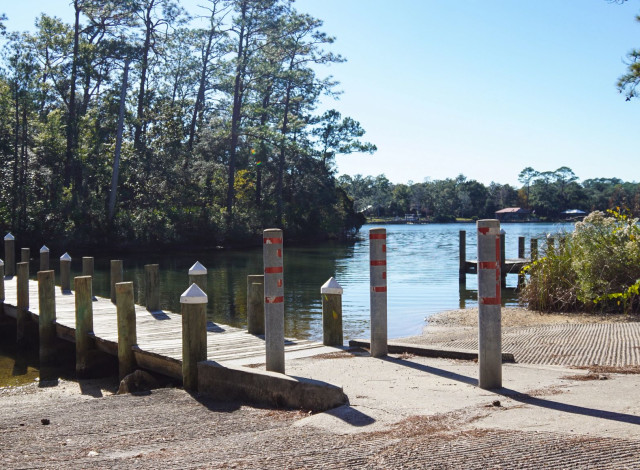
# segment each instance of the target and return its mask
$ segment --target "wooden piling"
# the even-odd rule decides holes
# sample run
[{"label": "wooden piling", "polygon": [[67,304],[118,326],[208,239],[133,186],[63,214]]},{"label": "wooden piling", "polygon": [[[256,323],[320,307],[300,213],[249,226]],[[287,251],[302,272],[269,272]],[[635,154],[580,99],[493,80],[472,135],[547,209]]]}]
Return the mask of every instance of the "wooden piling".
[{"label": "wooden piling", "polygon": [[16,343],[22,343],[26,340],[25,331],[28,320],[29,300],[29,262],[21,262],[16,264],[17,270],[17,303],[16,322],[17,326],[16,333]]},{"label": "wooden piling", "polygon": [[118,346],[119,378],[121,380],[127,375],[135,371],[137,366],[134,352],[132,348],[137,344],[136,321],[133,286],[133,282],[121,282],[115,284],[116,306],[117,312]]},{"label": "wooden piling", "polygon": [[40,250],[39,252],[40,256],[40,271],[45,271],[49,270],[50,262],[50,252],[49,248],[44,245],[43,245]]},{"label": "wooden piling", "polygon": [[110,298],[112,303],[116,305],[117,299],[116,289],[115,284],[123,282],[123,260],[110,260]]},{"label": "wooden piling", "polygon": [[93,344],[91,335],[93,335],[93,325],[92,276],[79,276],[74,278],[75,296],[75,306],[76,328],[75,332],[76,348],[76,373],[78,377],[86,377],[90,367],[90,355]]},{"label": "wooden piling", "polygon": [[279,229],[265,229],[263,233],[264,296],[265,322],[266,370],[285,374],[284,333],[284,298],[283,275],[283,232]]},{"label": "wooden piling", "polygon": [[40,380],[49,380],[56,377],[51,376],[50,368],[56,364],[56,353],[55,349],[56,335],[56,317],[55,294],[55,273],[52,269],[45,271],[41,271],[37,272],[38,284],[39,312],[38,324],[39,322],[39,342]]},{"label": "wooden piling", "polygon": [[534,238],[531,238],[530,243],[530,248],[531,256],[530,254],[531,261],[533,261],[537,259],[538,255],[538,239]]},{"label": "wooden piling", "polygon": [[339,283],[332,277],[321,287],[322,305],[323,331],[323,344],[329,346],[342,346],[344,341],[343,339],[342,318],[342,298],[343,290]]},{"label": "wooden piling", "polygon": [[0,315],[4,313],[3,306],[3,305],[5,298],[5,289],[4,285],[5,269],[4,262],[1,258],[0,261]]},{"label": "wooden piling", "polygon": [[370,327],[371,331],[370,348],[370,353],[372,357],[383,357],[388,354],[387,311],[387,281],[386,240],[386,228],[372,228],[369,232],[370,256]]},{"label": "wooden piling", "polygon": [[466,231],[460,229],[459,234],[459,281],[465,283],[466,283]]},{"label": "wooden piling", "polygon": [[147,310],[151,312],[160,310],[159,278],[159,264],[150,264],[144,266],[145,272],[145,302]]},{"label": "wooden piling", "polygon": [[265,335],[264,306],[264,275],[247,275],[247,325],[249,334],[258,335]]},{"label": "wooden piling", "polygon": [[71,293],[70,280],[70,268],[72,259],[68,253],[64,253],[60,258],[59,262],[60,264],[60,271],[61,291],[64,293]]},{"label": "wooden piling", "polygon": [[82,276],[89,276],[93,277],[94,275],[94,258],[92,257],[82,257]]},{"label": "wooden piling", "polygon": [[207,293],[207,269],[198,261],[188,270],[189,281],[189,285],[194,283],[198,285],[203,292]]},{"label": "wooden piling", "polygon": [[29,262],[30,260],[30,248],[21,248],[21,262]]},{"label": "wooden piling", "polygon": [[8,234],[4,237],[5,261],[5,275],[10,278],[16,274],[15,251],[15,237],[10,233],[6,233]]},{"label": "wooden piling", "polygon": [[525,258],[525,237],[522,236],[518,238],[518,258],[523,259]]},{"label": "wooden piling", "polygon": [[197,363],[207,359],[206,318],[206,306],[208,299],[206,294],[194,283],[181,295],[180,301],[181,305],[182,325],[182,362],[183,384],[185,390],[194,391],[198,389],[198,376]]}]

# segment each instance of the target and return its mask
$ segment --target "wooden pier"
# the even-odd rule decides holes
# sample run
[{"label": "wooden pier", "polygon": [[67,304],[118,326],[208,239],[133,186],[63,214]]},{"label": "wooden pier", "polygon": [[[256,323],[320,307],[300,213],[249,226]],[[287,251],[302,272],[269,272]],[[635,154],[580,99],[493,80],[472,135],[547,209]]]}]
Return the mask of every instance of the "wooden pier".
[{"label": "wooden pier", "polygon": [[[182,315],[164,311],[149,311],[144,307],[135,305],[137,345],[133,347],[137,366],[178,379],[182,379]],[[263,335],[253,335],[243,329],[215,323],[208,321],[206,325],[207,333],[207,359],[230,367],[265,364],[265,341]],[[108,298],[94,297],[93,305],[93,332],[89,334],[95,344],[95,348],[114,356],[118,356],[118,335],[116,307]],[[55,290],[56,330],[57,338],[76,343],[76,309],[74,292],[68,291],[64,292],[58,285]],[[287,339],[285,341],[285,360],[339,351],[339,349],[308,340]],[[8,276],[4,282],[5,289],[4,314],[13,318],[17,317],[17,276]],[[38,283],[30,279],[28,317],[37,324],[39,315]]]}]

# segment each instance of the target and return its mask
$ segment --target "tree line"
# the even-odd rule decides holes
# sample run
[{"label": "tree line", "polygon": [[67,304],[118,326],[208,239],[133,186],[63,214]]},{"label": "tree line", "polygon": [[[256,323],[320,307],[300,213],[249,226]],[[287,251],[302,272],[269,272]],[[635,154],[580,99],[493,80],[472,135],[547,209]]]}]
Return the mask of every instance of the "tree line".
[{"label": "tree line", "polygon": [[619,208],[625,208],[636,217],[640,216],[640,183],[626,182],[618,178],[597,178],[584,180],[580,183],[573,170],[564,166],[552,171],[538,171],[529,166],[520,172],[518,179],[522,186],[518,188],[508,184],[491,183],[487,186],[463,175],[442,180],[426,180],[421,183],[393,184],[384,176],[343,175],[338,178],[339,184],[354,201],[356,210],[364,213],[371,217],[403,217],[407,214],[417,215],[438,222],[454,221],[459,218],[473,219],[484,218],[495,218],[495,211],[508,207],[522,207],[532,211],[540,220],[553,220],[562,218],[561,211],[577,209],[587,212]]},{"label": "tree line", "polygon": [[203,0],[198,12],[188,12],[175,0],[72,0],[73,21],[70,25],[55,17],[39,15],[33,32],[8,32],[9,18],[0,16],[3,47],[0,68],[0,227],[30,239],[86,244],[133,245],[163,245],[179,243],[215,244],[254,241],[265,226],[282,227],[290,237],[343,237],[363,222],[335,177],[334,159],[337,154],[375,151],[375,146],[361,140],[365,132],[357,121],[334,110],[317,112],[321,97],[339,95],[336,79],[319,75],[323,65],[342,62],[344,58],[329,50],[335,39],[322,31],[322,21],[295,9],[291,0]]}]

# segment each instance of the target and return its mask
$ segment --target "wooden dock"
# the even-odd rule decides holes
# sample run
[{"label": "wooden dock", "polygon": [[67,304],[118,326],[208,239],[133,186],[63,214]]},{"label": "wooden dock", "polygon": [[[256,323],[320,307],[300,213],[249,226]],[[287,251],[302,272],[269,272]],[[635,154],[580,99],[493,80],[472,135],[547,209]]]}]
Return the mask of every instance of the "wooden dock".
[{"label": "wooden dock", "polygon": [[[139,367],[179,379],[182,379],[182,320],[179,314],[163,311],[149,311],[144,307],[136,305],[137,346],[134,348],[136,361]],[[243,329],[215,323],[207,321],[207,359],[227,366],[241,366],[265,364],[265,343],[264,336],[252,335]],[[118,356],[118,341],[116,308],[110,299],[96,297],[93,303],[93,336],[96,348],[111,355]],[[63,293],[59,286],[55,288],[56,324],[56,331],[58,338],[75,343],[75,295],[71,292]],[[338,351],[339,349],[308,340],[285,339],[285,359],[287,360]],[[16,318],[17,295],[17,276],[4,278],[5,291],[4,312],[7,316]],[[29,316],[37,323],[39,315],[38,308],[38,282],[29,280]]]}]

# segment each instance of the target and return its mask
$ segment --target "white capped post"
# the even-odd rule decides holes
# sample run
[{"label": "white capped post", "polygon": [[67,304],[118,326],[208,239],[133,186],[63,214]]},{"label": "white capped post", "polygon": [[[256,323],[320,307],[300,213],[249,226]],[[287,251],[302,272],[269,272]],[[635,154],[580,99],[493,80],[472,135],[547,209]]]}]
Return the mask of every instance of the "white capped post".
[{"label": "white capped post", "polygon": [[207,359],[206,316],[206,306],[208,299],[206,294],[194,283],[180,296],[182,323],[182,363],[183,385],[185,389],[194,391],[198,389],[198,371],[197,366],[198,362],[203,361]]},{"label": "white capped post", "polygon": [[60,258],[60,268],[61,290],[64,293],[68,293],[71,291],[70,286],[70,268],[72,259],[66,251]]},{"label": "white capped post", "polygon": [[5,276],[15,276],[15,238],[9,231],[4,238],[5,258]]},{"label": "white capped post", "polygon": [[40,255],[40,271],[44,271],[49,270],[50,261],[50,252],[49,248],[45,245],[43,245],[39,251]]},{"label": "white capped post", "polygon": [[207,288],[207,271],[206,267],[202,265],[199,261],[195,261],[197,262],[190,268],[188,272],[189,278],[189,285],[194,283],[198,285],[202,291],[206,292]]}]

